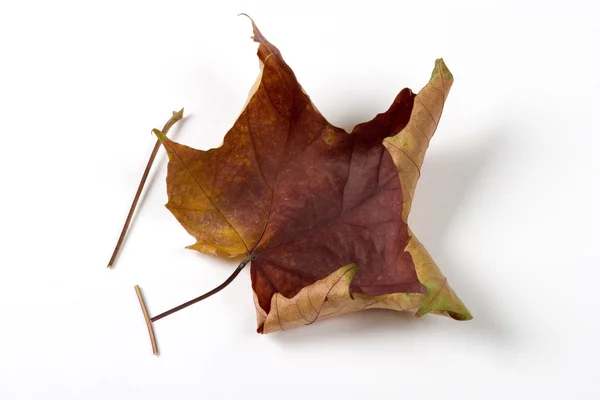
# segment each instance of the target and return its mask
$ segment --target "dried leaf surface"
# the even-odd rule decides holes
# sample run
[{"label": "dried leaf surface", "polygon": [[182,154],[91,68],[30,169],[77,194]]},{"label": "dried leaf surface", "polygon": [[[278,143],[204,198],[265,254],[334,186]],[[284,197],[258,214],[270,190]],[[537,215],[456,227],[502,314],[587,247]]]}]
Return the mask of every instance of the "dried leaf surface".
[{"label": "dried leaf surface", "polygon": [[429,312],[446,312],[457,320],[471,317],[450,288],[429,255],[408,229],[407,218],[424,154],[437,125],[453,77],[439,59],[430,82],[416,97],[409,89],[402,90],[388,110],[370,121],[356,126],[350,134],[328,123],[311,102],[277,48],[269,43],[253,23],[262,72],[240,116],[226,135],[222,146],[208,151],[196,150],[161,136],[169,157],[167,184],[169,199],[167,207],[197,242],[189,248],[204,252],[232,257],[243,255],[251,256],[251,273],[260,333],[311,323],[318,319],[374,307],[402,310],[418,310],[419,315]]}]

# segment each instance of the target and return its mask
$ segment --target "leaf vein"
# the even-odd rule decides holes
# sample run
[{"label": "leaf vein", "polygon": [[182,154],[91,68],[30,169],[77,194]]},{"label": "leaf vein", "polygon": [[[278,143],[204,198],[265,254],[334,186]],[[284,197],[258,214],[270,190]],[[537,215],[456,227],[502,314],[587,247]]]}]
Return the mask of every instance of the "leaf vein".
[{"label": "leaf vein", "polygon": [[224,214],[216,205],[210,196],[206,192],[202,186],[191,171],[188,166],[174,148],[170,145],[168,141],[164,141],[163,145],[167,147],[168,146],[171,151],[185,168],[194,181],[198,187],[213,206],[219,213],[222,217],[238,236],[248,251],[248,248],[244,240],[236,229],[230,221],[226,218]]}]

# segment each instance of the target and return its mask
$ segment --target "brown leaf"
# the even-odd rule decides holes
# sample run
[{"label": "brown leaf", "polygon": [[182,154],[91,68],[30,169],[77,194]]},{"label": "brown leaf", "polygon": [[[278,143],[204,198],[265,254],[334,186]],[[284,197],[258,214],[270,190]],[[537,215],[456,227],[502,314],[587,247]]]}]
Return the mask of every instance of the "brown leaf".
[{"label": "brown leaf", "polygon": [[262,71],[244,109],[219,148],[203,151],[190,148],[158,135],[169,155],[167,184],[169,197],[168,208],[196,241],[190,248],[203,252],[233,257],[245,254],[251,259],[251,274],[259,321],[259,333],[310,323],[317,319],[373,307],[408,310],[447,312],[454,317],[468,314],[425,250],[412,235],[407,224],[408,213],[426,148],[439,120],[444,101],[451,84],[451,75],[439,59],[431,81],[416,97],[409,89],[402,90],[388,110],[370,121],[356,126],[350,134],[328,123],[311,102],[277,48],[269,43],[253,24]]}]

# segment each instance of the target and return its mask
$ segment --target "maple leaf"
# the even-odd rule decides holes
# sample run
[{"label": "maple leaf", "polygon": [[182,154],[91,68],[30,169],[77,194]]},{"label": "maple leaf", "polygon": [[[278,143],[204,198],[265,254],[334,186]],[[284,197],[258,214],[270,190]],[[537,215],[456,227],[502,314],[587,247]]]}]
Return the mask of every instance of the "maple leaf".
[{"label": "maple leaf", "polygon": [[201,252],[231,257],[246,256],[242,268],[249,260],[258,321],[258,332],[265,333],[311,323],[319,319],[370,308],[416,311],[418,316],[433,312],[463,321],[472,316],[450,287],[424,247],[417,240],[406,223],[426,150],[438,124],[445,100],[454,79],[441,58],[437,60],[429,83],[416,95],[409,89],[402,90],[387,111],[347,132],[330,124],[317,110],[276,47],[269,43],[252,21],[261,72],[242,112],[219,148],[202,151],[172,141],[160,131],[156,132],[169,157],[167,182],[168,200],[166,206],[196,241],[190,248]]}]

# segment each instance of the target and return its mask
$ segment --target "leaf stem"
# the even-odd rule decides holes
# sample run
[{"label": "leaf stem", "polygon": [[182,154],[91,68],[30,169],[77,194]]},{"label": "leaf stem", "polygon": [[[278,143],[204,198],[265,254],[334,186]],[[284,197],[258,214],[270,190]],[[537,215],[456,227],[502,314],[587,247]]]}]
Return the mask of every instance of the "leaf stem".
[{"label": "leaf stem", "polygon": [[[128,214],[118,240],[107,267],[111,268],[114,264],[127,232],[146,181],[153,163],[160,147],[161,141],[157,140],[149,159],[139,184]],[[162,135],[166,135],[172,126],[178,121],[182,119],[184,110],[183,108],[178,112],[173,112],[172,116],[160,132]],[[155,128],[153,132],[157,131]]]},{"label": "leaf stem", "polygon": [[230,284],[239,274],[244,268],[251,259],[249,256],[244,259],[229,277],[220,285],[208,292],[198,297],[191,300],[171,309],[149,319],[151,322],[155,322],[165,317],[190,306],[211,296],[219,292]]}]

